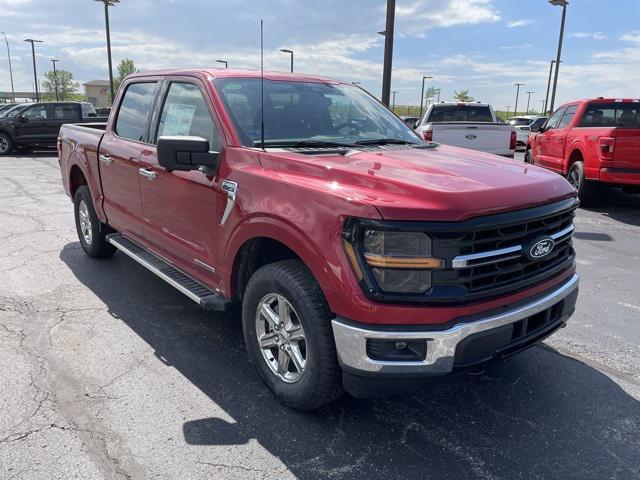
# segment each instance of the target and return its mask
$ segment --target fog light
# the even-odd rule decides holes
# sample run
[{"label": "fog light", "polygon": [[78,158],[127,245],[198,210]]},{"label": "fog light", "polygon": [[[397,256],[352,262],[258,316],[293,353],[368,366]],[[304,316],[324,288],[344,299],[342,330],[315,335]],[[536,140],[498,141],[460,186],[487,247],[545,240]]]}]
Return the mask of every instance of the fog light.
[{"label": "fog light", "polygon": [[426,340],[392,340],[368,339],[366,346],[367,354],[372,360],[393,361],[419,361],[426,359],[427,344]]}]

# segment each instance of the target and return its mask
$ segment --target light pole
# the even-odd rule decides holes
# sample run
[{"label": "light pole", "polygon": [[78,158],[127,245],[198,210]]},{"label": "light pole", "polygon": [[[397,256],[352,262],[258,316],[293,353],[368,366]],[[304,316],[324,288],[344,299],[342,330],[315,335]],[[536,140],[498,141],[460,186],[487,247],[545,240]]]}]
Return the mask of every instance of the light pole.
[{"label": "light pole", "polygon": [[56,59],[51,59],[52,65],[53,65],[54,81],[54,85],[55,91],[56,101],[60,101],[59,97],[58,82],[57,76],[56,63],[60,60]]},{"label": "light pole", "polygon": [[36,102],[40,102],[39,94],[36,65],[35,49],[34,44],[37,43],[44,43],[40,40],[30,39],[26,39],[23,41],[31,43],[32,53],[33,66],[34,78],[34,85],[36,97]]},{"label": "light pole", "polygon": [[4,37],[5,42],[7,50],[8,59],[10,76],[12,95],[12,101],[15,102],[15,94],[13,76],[12,72],[11,55],[9,46],[5,32],[0,32]]},{"label": "light pole", "polygon": [[120,0],[94,0],[104,4],[105,16],[106,36],[107,46],[108,60],[109,78],[110,84],[111,102],[113,102],[115,97],[113,75],[112,62],[111,45],[110,34],[109,11],[108,12],[109,7],[120,3]]},{"label": "light pole", "polygon": [[526,113],[527,115],[529,112],[530,102],[531,94],[535,93],[536,92],[529,91],[527,92],[526,92],[528,96],[527,102],[527,106]]},{"label": "light pole", "polygon": [[425,80],[434,78],[431,76],[423,76],[422,81],[421,101],[420,104],[420,118],[422,118],[423,112],[424,94],[425,84]]},{"label": "light pole", "polygon": [[526,85],[523,83],[516,83],[513,85],[517,86],[517,90],[515,102],[514,112],[514,116],[517,116],[518,100],[519,96],[519,92],[520,86]]},{"label": "light pole", "polygon": [[382,95],[381,99],[383,104],[385,104],[388,108],[390,101],[390,96],[392,69],[393,45],[394,33],[395,11],[395,0],[387,0],[386,25],[385,31],[383,33],[385,37],[384,63],[383,70]]},{"label": "light pole", "polygon": [[291,54],[290,55],[290,72],[293,73],[294,52],[292,50],[288,49],[280,49],[280,52],[287,53]]},{"label": "light pole", "polygon": [[396,95],[399,92],[395,91],[391,91],[392,97],[392,112],[395,109]]},{"label": "light pole", "polygon": [[215,61],[218,63],[220,63],[225,65],[224,69],[228,68],[228,61],[224,60],[219,60],[219,59]]},{"label": "light pole", "polygon": [[546,100],[542,99],[544,100],[540,100],[540,101],[542,104],[542,116],[546,116]]},{"label": "light pole", "polygon": [[507,106],[507,111],[506,118],[508,121],[510,110],[510,106]]},{"label": "light pole", "polygon": [[566,16],[566,8],[569,2],[566,0],[549,0],[549,3],[554,6],[562,6],[562,11],[561,24],[559,38],[556,62],[556,67],[554,77],[554,81],[552,93],[551,97],[550,110],[552,111],[554,108],[557,86],[559,70],[561,59],[561,55],[564,31],[565,22]]},{"label": "light pole", "polygon": [[[546,108],[548,103],[550,90],[551,81],[552,77],[553,67],[556,62],[556,60],[551,60],[551,62],[549,72],[548,83],[546,92],[545,103],[545,110]],[[543,113],[546,113],[546,109],[545,112]]]}]

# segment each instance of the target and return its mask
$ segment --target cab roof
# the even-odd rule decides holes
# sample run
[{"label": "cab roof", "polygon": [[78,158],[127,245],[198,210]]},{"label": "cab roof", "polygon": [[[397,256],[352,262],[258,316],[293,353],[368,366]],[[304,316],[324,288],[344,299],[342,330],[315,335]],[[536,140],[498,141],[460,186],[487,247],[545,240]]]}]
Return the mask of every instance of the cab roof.
[{"label": "cab roof", "polygon": [[[140,72],[129,75],[127,78],[135,78],[157,76],[204,75],[214,78],[260,78],[262,73],[258,70],[226,68],[192,68],[188,69],[175,69],[148,71]],[[264,71],[264,78],[268,80],[283,80],[303,82],[338,84],[347,83],[324,77],[295,73],[275,71]]]}]

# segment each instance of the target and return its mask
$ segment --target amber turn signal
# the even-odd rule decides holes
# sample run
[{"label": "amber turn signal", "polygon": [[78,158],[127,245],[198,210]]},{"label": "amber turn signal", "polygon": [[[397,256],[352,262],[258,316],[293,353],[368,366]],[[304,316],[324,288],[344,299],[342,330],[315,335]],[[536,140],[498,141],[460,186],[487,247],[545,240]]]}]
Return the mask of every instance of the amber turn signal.
[{"label": "amber turn signal", "polygon": [[365,259],[370,267],[385,268],[420,269],[436,269],[442,267],[442,260],[430,257],[428,258],[421,257],[415,258],[391,257],[369,254],[365,254]]}]

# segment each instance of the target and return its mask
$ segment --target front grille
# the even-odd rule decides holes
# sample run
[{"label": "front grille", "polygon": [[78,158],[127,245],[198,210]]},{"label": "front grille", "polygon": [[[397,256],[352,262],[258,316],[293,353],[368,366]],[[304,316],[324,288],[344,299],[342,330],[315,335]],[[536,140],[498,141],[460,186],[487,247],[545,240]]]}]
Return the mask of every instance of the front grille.
[{"label": "front grille", "polygon": [[[434,239],[434,254],[448,259],[447,268],[433,273],[433,297],[453,297],[469,300],[476,297],[486,298],[516,291],[532,284],[541,282],[565,270],[573,264],[574,254],[572,243],[573,223],[575,207],[572,201],[571,206],[563,210],[545,214],[543,209],[539,215],[520,222],[483,226],[466,231],[430,233]],[[555,241],[555,246],[550,254],[540,260],[531,259],[525,253],[526,246],[536,239],[551,236]],[[455,259],[468,259],[463,262]]]}]

